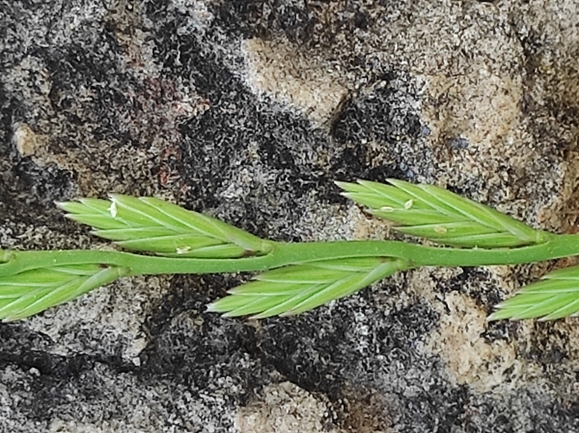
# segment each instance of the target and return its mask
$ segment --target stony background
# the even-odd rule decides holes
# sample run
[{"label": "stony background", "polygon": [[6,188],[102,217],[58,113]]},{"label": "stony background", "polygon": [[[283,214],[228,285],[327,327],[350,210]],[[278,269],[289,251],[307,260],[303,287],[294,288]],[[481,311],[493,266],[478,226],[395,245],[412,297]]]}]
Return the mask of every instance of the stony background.
[{"label": "stony background", "polygon": [[[579,4],[574,0],[149,0],[0,0],[0,247],[33,249],[102,247],[84,228],[64,220],[52,201],[84,196],[104,197],[109,192],[159,196],[221,218],[261,236],[279,240],[358,239],[388,237],[388,229],[339,196],[333,180],[398,178],[437,184],[496,207],[536,226],[560,232],[575,231],[578,213]],[[0,325],[0,432],[124,432],[579,432],[579,327],[576,318],[550,323],[485,323],[494,303],[557,263],[530,266],[443,270],[423,269],[399,275],[361,293],[299,317],[256,322],[227,319],[204,312],[204,305],[246,277],[241,275],[153,277],[124,280],[26,321]]]}]

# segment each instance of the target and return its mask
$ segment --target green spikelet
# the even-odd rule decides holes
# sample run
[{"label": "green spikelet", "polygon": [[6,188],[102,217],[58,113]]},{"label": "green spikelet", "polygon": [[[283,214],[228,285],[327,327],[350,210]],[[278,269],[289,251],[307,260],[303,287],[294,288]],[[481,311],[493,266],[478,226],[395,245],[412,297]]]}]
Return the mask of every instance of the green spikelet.
[{"label": "green spikelet", "polygon": [[87,264],[85,265],[72,265],[60,267],[34,269],[8,276],[3,276],[0,280],[0,320],[10,321],[24,318],[38,313],[51,307],[68,301],[88,292],[93,289],[110,283],[118,278],[129,274],[129,268],[101,266],[97,264]]},{"label": "green spikelet", "polygon": [[249,315],[255,318],[264,318],[279,315],[289,315],[298,314],[312,309],[328,302],[351,294],[404,268],[407,264],[401,260],[386,258],[359,258],[355,259],[338,259],[285,267],[266,272],[257,276],[255,280],[230,290],[230,295],[208,306],[210,311],[222,312],[226,316],[242,316]]},{"label": "green spikelet", "polygon": [[550,234],[530,227],[489,207],[462,197],[441,188],[431,185],[417,185],[394,179],[389,179],[390,185],[361,180],[356,183],[337,182],[344,191],[344,196],[370,208],[371,213],[394,223],[394,228],[403,233],[427,239],[444,245],[474,248],[506,248],[544,243],[550,238]]},{"label": "green spikelet", "polygon": [[117,245],[130,250],[151,252],[168,257],[191,258],[236,258],[254,255],[264,255],[272,248],[269,243],[242,230],[213,218],[183,208],[156,198],[148,197],[137,198],[129,196],[115,194],[110,196],[110,200],[90,199],[81,199],[77,202],[61,202],[58,206],[67,212],[67,217],[78,222],[92,226],[94,235],[114,241]]},{"label": "green spikelet", "polygon": [[546,275],[539,281],[522,288],[511,298],[496,306],[497,310],[487,320],[496,320],[507,319],[518,320],[536,318],[543,320],[554,320],[579,314],[579,265],[568,268],[557,270]]}]

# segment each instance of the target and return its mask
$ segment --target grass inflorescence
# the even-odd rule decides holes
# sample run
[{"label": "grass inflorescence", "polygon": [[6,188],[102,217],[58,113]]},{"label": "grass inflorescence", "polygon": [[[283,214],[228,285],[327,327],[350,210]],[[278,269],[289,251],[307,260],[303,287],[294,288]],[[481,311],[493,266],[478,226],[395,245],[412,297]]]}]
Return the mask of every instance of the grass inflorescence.
[{"label": "grass inflorescence", "polygon": [[[152,197],[136,197],[114,194],[107,200],[88,198],[59,203],[69,219],[91,226],[94,235],[111,241],[125,251],[18,251],[0,250],[0,320],[16,320],[33,315],[123,277],[138,275],[172,273],[209,273],[251,271],[259,272],[252,281],[229,290],[227,296],[209,305],[208,309],[229,316],[249,316],[255,318],[299,314],[348,295],[398,272],[422,266],[470,266],[525,263],[579,255],[579,235],[558,235],[535,229],[489,207],[432,185],[418,185],[392,179],[386,184],[361,180],[356,183],[338,182],[344,196],[366,207],[370,214],[386,220],[398,231],[440,245],[432,246],[390,240],[295,243],[283,243],[263,239],[216,219]],[[489,320],[538,318],[544,320],[552,320],[579,314],[579,266],[551,272],[541,280],[521,289],[512,297],[499,304]]]}]

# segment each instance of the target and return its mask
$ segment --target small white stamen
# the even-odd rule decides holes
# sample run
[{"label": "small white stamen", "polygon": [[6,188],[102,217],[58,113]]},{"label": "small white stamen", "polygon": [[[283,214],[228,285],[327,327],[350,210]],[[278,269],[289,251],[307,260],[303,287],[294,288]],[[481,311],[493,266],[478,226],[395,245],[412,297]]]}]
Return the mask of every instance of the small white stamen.
[{"label": "small white stamen", "polygon": [[117,214],[117,209],[116,202],[114,201],[112,201],[110,206],[109,209],[110,213],[112,217],[112,218],[116,218]]},{"label": "small white stamen", "polygon": [[411,209],[414,203],[412,199],[411,199],[407,201],[406,201],[404,205],[404,208],[407,210]]},{"label": "small white stamen", "polygon": [[189,246],[185,246],[183,247],[178,247],[176,250],[177,254],[184,254],[190,251],[191,249],[191,247]]},{"label": "small white stamen", "polygon": [[385,206],[378,209],[382,212],[393,212],[395,209],[391,207],[387,206]]},{"label": "small white stamen", "polygon": [[434,230],[436,233],[443,234],[448,232],[447,228],[446,228],[442,226],[436,226],[434,229]]}]

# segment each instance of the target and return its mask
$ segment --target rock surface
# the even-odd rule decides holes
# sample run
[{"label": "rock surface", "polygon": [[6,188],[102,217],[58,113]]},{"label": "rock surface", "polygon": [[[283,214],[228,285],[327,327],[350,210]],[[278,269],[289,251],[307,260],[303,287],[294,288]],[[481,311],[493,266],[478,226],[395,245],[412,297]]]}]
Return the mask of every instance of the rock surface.
[{"label": "rock surface", "polygon": [[[0,0],[0,246],[5,249],[101,248],[105,246],[85,229],[63,218],[52,202],[81,196],[104,197],[109,192],[159,196],[215,216],[264,237],[280,240],[367,239],[388,236],[388,228],[339,196],[333,180],[397,178],[437,184],[496,207],[535,226],[559,232],[573,231],[578,218],[579,6],[575,0],[450,1],[160,0]],[[225,319],[205,311],[203,306],[243,279],[242,275],[152,277],[123,280],[28,320],[0,325],[0,432],[435,432],[579,432],[579,330],[576,318],[550,323],[485,323],[492,306],[519,286],[537,278],[553,263],[523,266],[468,269],[422,269],[398,275],[356,295],[298,317],[252,321]]]}]

